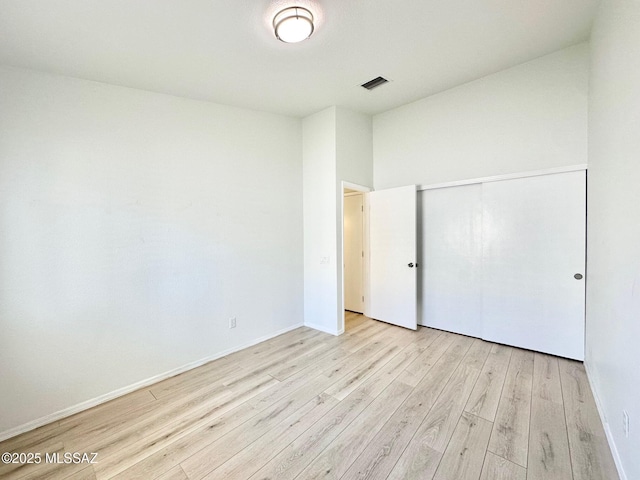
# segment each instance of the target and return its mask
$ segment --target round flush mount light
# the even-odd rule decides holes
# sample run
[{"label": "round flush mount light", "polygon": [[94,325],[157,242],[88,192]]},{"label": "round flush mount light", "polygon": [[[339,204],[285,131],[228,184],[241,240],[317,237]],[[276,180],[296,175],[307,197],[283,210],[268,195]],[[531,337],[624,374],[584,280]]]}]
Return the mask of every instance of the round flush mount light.
[{"label": "round flush mount light", "polygon": [[276,14],[273,20],[273,25],[275,36],[280,40],[287,43],[294,43],[302,41],[310,37],[314,30],[314,18],[312,13],[308,9],[301,7],[295,6],[283,9]]}]

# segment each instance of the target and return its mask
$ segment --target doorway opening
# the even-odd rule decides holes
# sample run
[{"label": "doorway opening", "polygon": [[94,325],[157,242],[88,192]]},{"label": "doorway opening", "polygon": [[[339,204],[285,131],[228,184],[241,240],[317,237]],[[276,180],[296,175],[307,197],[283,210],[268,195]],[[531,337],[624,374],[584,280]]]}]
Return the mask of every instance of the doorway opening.
[{"label": "doorway opening", "polygon": [[340,331],[347,331],[360,324],[365,311],[367,270],[365,261],[367,236],[366,232],[365,207],[366,202],[365,193],[371,190],[367,187],[342,181],[341,211],[342,223],[342,243],[341,247],[342,269],[342,311]]}]

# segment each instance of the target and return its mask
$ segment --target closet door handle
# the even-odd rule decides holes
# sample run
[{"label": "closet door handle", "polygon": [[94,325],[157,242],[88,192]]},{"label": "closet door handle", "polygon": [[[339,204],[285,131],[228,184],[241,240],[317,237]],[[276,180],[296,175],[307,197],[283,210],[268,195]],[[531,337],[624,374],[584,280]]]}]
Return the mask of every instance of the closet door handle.
[{"label": "closet door handle", "polygon": [[413,263],[409,263],[408,266],[409,268],[413,268],[414,266],[414,264]]},{"label": "closet door handle", "polygon": [[577,280],[581,280],[583,277],[583,275],[579,273],[576,273],[574,276],[575,279]]}]

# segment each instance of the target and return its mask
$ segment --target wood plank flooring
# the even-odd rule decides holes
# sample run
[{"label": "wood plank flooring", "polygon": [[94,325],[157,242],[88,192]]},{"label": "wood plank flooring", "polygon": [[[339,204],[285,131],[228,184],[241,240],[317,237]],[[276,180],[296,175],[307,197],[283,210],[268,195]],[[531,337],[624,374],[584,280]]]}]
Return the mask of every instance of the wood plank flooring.
[{"label": "wood plank flooring", "polygon": [[0,464],[1,479],[41,479],[282,480],[336,479],[455,480],[618,480],[582,363],[426,328],[413,332],[347,312],[346,334],[336,337],[303,327],[73,416],[0,443],[0,452],[31,452],[35,453],[98,452],[97,464]]}]

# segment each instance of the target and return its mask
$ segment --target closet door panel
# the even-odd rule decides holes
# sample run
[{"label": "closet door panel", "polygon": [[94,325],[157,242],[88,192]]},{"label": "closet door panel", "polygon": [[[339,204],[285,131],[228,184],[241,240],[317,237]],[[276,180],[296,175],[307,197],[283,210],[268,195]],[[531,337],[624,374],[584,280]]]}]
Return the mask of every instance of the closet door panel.
[{"label": "closet door panel", "polygon": [[585,247],[586,189],[584,172],[565,173],[486,183],[483,187],[483,296],[482,319],[484,339],[580,360],[584,359],[584,319],[585,279],[573,277],[585,274]]},{"label": "closet door panel", "polygon": [[419,223],[421,231],[419,281],[419,300],[420,324],[426,326],[477,337],[482,336],[482,234],[482,186],[478,184],[420,191],[419,199]]}]

